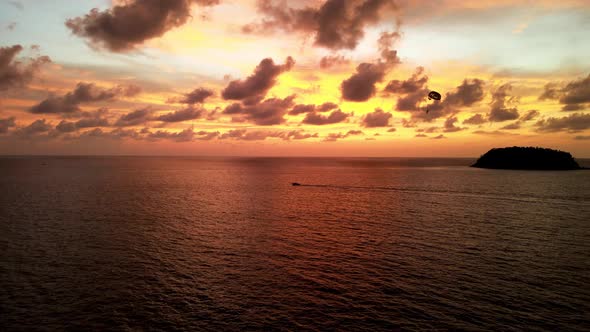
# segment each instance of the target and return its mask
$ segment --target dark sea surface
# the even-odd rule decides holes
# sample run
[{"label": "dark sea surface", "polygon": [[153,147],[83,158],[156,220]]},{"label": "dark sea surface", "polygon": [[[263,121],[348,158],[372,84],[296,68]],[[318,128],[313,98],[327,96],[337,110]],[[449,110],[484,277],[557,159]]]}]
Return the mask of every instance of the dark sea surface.
[{"label": "dark sea surface", "polygon": [[380,331],[401,330],[505,330],[588,331],[590,327],[590,171],[522,171],[469,169],[470,159],[384,159],[73,157],[0,157],[0,331],[25,330],[163,330],[167,331],[304,330]]}]

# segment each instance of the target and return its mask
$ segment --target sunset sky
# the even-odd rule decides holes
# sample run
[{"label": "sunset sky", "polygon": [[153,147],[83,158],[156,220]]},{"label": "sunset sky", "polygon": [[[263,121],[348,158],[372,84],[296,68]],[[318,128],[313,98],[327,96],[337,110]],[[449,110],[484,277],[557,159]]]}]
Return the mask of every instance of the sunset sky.
[{"label": "sunset sky", "polygon": [[[493,147],[514,146],[541,146],[565,150],[577,157],[590,157],[590,2],[586,0],[492,0],[470,1],[446,0],[125,0],[15,0],[0,0],[0,154],[218,155],[255,156],[421,156],[476,157]],[[437,102],[426,99],[430,90],[441,92],[442,100]]]}]

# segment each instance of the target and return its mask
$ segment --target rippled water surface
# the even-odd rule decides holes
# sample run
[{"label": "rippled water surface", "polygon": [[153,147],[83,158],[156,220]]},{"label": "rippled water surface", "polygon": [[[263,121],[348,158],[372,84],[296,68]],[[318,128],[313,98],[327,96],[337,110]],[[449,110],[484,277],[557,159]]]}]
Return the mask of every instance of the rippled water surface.
[{"label": "rippled water surface", "polygon": [[544,172],[486,170],[465,167],[473,160],[423,159],[285,159],[122,158],[0,158],[0,330],[277,330],[544,330],[557,331],[589,329],[590,323],[590,171]]}]

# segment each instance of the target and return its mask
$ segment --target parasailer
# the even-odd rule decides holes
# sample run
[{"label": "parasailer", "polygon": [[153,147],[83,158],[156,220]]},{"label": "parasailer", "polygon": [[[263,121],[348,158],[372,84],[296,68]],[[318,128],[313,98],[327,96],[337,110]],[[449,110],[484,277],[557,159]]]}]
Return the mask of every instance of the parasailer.
[{"label": "parasailer", "polygon": [[[432,100],[439,101],[441,100],[441,94],[436,91],[430,91],[428,94],[428,100]],[[426,113],[430,112],[429,111],[429,106],[427,105]]]}]

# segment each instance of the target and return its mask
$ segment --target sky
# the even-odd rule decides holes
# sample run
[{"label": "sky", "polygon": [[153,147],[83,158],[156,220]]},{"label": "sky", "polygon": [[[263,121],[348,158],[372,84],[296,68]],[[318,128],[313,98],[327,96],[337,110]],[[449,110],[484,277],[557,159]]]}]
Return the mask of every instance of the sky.
[{"label": "sky", "polygon": [[[590,47],[587,34],[590,29],[590,3],[586,0],[492,0],[472,1],[442,0],[87,0],[0,0],[0,155],[146,155],[271,156],[476,157],[497,146],[540,146],[568,151],[578,158],[590,158]],[[427,99],[429,91],[440,92],[441,101]]]}]

